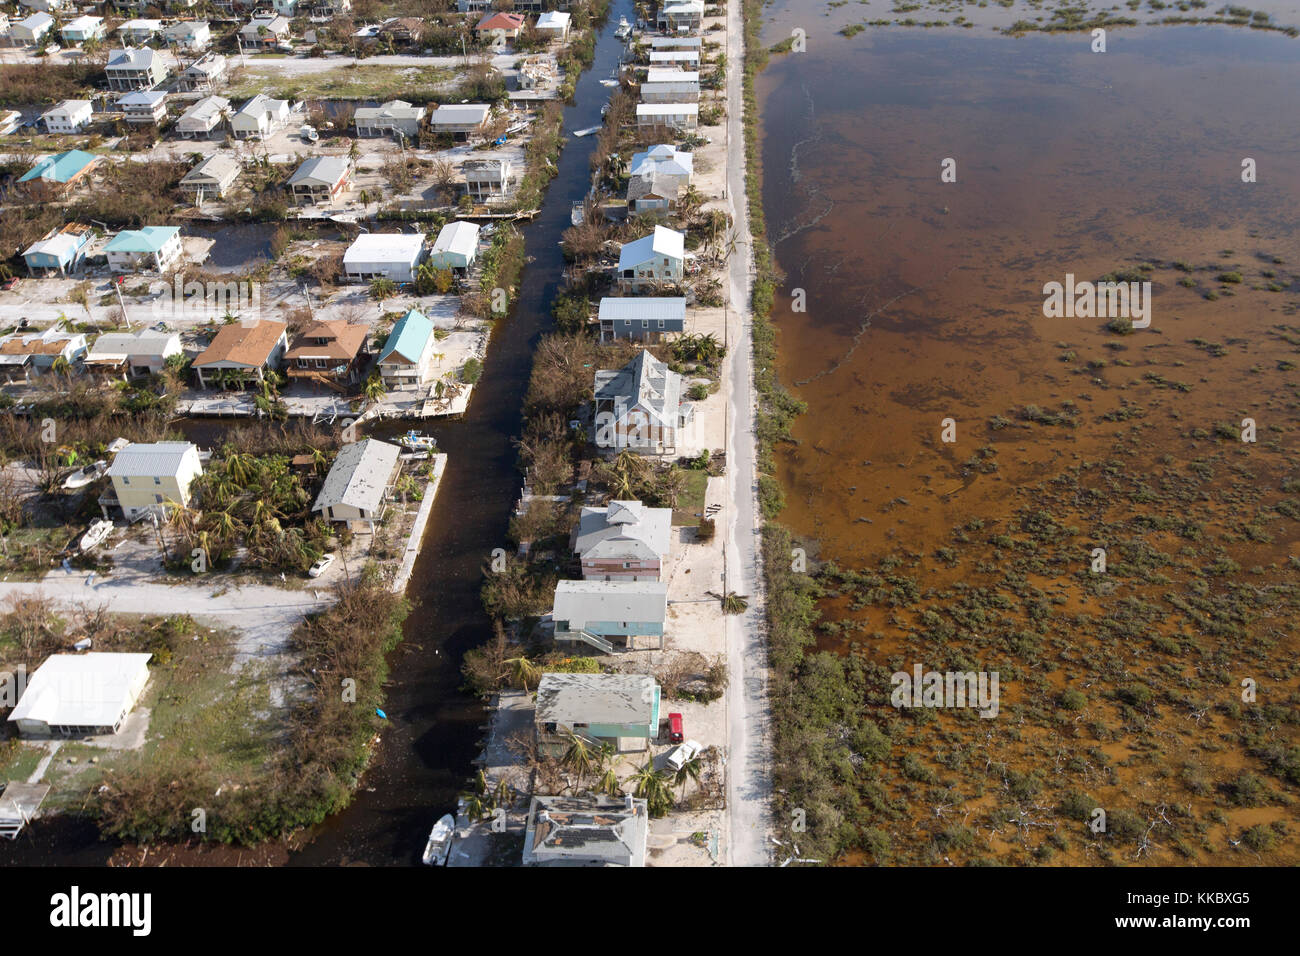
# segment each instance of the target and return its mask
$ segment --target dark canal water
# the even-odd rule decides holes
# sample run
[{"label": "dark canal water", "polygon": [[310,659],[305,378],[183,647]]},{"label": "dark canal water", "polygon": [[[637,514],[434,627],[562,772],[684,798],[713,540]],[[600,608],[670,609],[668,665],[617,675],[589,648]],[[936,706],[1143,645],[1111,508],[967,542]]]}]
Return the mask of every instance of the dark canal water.
[{"label": "dark canal water", "polygon": [[[479,599],[482,564],[494,548],[505,546],[509,518],[521,487],[512,440],[520,433],[522,405],[537,339],[551,328],[550,306],[564,267],[559,241],[569,222],[571,205],[584,197],[590,187],[590,159],[596,144],[595,136],[569,139],[538,217],[522,227],[531,262],[524,271],[512,312],[494,331],[482,377],[464,419],[425,427],[449,458],[407,595],[417,604],[407,623],[405,642],[391,655],[386,710],[390,720],[353,805],[321,826],[309,844],[291,858],[294,865],[417,865],[429,828],[438,816],[454,809],[481,746],[487,712],[479,702],[461,691],[460,660],[465,651],[487,640],[491,626]],[[58,820],[29,828],[17,845],[0,847],[0,863],[103,864],[111,849],[97,842],[94,827]],[[620,16],[632,16],[631,0],[614,0],[598,41],[595,63],[578,82],[574,105],[565,109],[565,131],[597,125],[610,91],[599,83],[618,63],[623,45],[613,34]]]}]

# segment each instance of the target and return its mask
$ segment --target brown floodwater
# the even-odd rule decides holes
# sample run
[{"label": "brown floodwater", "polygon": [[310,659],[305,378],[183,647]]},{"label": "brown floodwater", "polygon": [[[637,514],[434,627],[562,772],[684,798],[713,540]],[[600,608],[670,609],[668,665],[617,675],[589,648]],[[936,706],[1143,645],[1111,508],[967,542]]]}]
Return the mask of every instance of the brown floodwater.
[{"label": "brown floodwater", "polygon": [[[913,727],[904,747],[925,760],[954,744],[1064,787],[1063,754],[1089,766],[1076,782],[1111,807],[1148,809],[1184,800],[1201,842],[1176,854],[1167,846],[1128,855],[1132,861],[1241,863],[1229,841],[1246,826],[1296,820],[1281,797],[1253,810],[1225,808],[1221,790],[1244,772],[1266,773],[1235,718],[1189,720],[1179,694],[1213,693],[1202,654],[1221,662],[1227,675],[1266,672],[1293,707],[1297,691],[1295,614],[1270,621],[1267,651],[1205,635],[1168,610],[1148,631],[1183,643],[1183,660],[1163,661],[1145,645],[1096,641],[1123,597],[1158,603],[1203,582],[1196,563],[1221,547],[1262,586],[1295,584],[1300,522],[1265,517],[1287,477],[1296,478],[1300,366],[1300,129],[1290,118],[1300,97],[1300,40],[1220,27],[1154,27],[1112,32],[1109,53],[1092,54],[1083,35],[997,37],[971,30],[871,30],[846,39],[793,4],[776,4],[763,34],[767,45],[807,28],[807,52],[776,57],[759,79],[764,209],[781,281],[773,318],[779,332],[779,378],[808,408],[775,458],[787,505],[780,519],[818,558],[875,570],[886,556],[919,582],[920,599],[907,609],[873,606],[846,593],[822,601],[824,618],[858,625],[820,634],[817,646],[888,666],[919,660],[934,666],[960,652],[1004,669],[1004,711],[1016,728],[946,720]],[[1055,608],[1042,653],[1008,654],[967,633],[944,648],[926,641],[914,614],[963,588],[1000,587],[1035,560],[1042,565],[1025,586]],[[1153,512],[1183,509],[1206,535],[1194,544],[1167,529],[1146,535],[1145,545],[1175,557],[1167,572],[1108,591],[1085,587],[1076,574],[1087,558],[1094,528],[1113,532],[1143,507],[1113,491],[1137,475],[1151,482]],[[1116,335],[1102,318],[1045,318],[1044,284],[1096,279],[1122,269],[1153,283],[1151,328]],[[896,861],[937,862],[923,847],[939,811],[889,763],[881,780],[903,814],[889,823]],[[1025,510],[1039,507],[1077,530],[1077,563],[1054,547],[1012,560],[988,543],[989,532],[1022,530]],[[967,798],[958,816],[978,829],[985,853],[1023,863],[1036,838],[980,819],[1008,796],[992,786]],[[1145,680],[1179,702],[1138,720],[1115,701],[1117,677]],[[1072,727],[1042,716],[1065,686],[1088,688],[1088,711]],[[1215,441],[1213,431],[1255,419],[1259,442]],[[1181,477],[1195,461],[1214,477],[1178,499]],[[1075,845],[1057,861],[1096,863],[1095,847]],[[1203,772],[1213,785],[1193,792],[1168,779]],[[955,160],[956,182],[940,180],[944,160]],[[1241,181],[1245,158],[1255,162],[1256,182]],[[851,848],[842,862],[870,860]],[[1296,862],[1292,847],[1272,862]]]}]

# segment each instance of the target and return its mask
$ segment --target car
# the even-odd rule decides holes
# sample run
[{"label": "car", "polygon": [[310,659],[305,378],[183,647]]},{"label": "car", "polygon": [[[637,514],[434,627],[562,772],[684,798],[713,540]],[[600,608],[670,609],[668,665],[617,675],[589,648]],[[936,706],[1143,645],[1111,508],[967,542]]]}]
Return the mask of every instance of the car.
[{"label": "car", "polygon": [[308,572],[309,577],[316,578],[320,576],[331,566],[335,559],[335,555],[331,553],[327,553],[315,562],[311,567]]},{"label": "car", "polygon": [[681,713],[669,713],[669,742],[675,744],[680,744],[684,741],[683,720]]},{"label": "car", "polygon": [[12,291],[13,289],[17,288],[20,283],[20,277],[14,277],[5,281],[2,287],[4,291]]},{"label": "car", "polygon": [[666,766],[673,771],[678,771],[688,762],[699,754],[703,748],[699,742],[694,740],[688,740],[678,746],[667,755]]}]

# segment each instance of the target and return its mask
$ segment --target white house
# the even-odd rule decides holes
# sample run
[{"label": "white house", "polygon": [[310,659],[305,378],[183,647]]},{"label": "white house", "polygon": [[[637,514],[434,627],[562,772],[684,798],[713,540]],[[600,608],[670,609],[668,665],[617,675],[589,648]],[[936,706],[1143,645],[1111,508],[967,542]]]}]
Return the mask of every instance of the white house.
[{"label": "white house", "polygon": [[163,30],[163,24],[161,20],[155,19],[133,19],[124,22],[117,27],[117,37],[127,45],[143,45],[161,34]]},{"label": "white house", "polygon": [[390,490],[400,470],[400,446],[372,439],[365,439],[341,448],[312,507],[312,512],[320,512],[327,520],[346,522],[350,527],[353,522],[364,521],[372,526],[383,514]]},{"label": "white house", "polygon": [[627,365],[617,370],[597,370],[594,380],[595,441],[598,446],[608,451],[625,449],[640,455],[676,454],[678,445],[684,443],[684,433],[695,417],[692,404],[683,399],[681,377],[643,348]]},{"label": "white house", "polygon": [[344,271],[351,281],[368,281],[375,278],[387,278],[397,282],[413,282],[423,251],[424,237],[418,233],[363,233],[349,246],[344,255]]},{"label": "white house", "polygon": [[671,82],[645,83],[640,88],[641,102],[649,104],[690,103],[698,102],[700,95],[699,82],[683,81]]},{"label": "white house", "polygon": [[692,69],[697,70],[700,62],[700,52],[696,50],[656,50],[650,52],[648,56],[650,67],[661,67],[667,64],[674,64],[685,65]]},{"label": "white house", "polygon": [[471,268],[476,258],[478,239],[480,228],[477,224],[462,220],[457,220],[443,226],[431,249],[429,260],[430,266],[437,269],[449,269],[456,274],[464,274]]},{"label": "white house", "polygon": [[103,371],[120,372],[127,377],[139,377],[162,373],[170,356],[183,354],[179,332],[160,332],[149,328],[133,332],[119,332],[103,334],[97,338],[84,358],[83,363],[87,368]]},{"label": "white house", "polygon": [[624,245],[620,252],[617,275],[620,287],[627,291],[634,291],[663,284],[675,284],[681,282],[684,272],[684,234],[662,226],[656,226],[652,234]]},{"label": "white house", "polygon": [[230,110],[231,104],[228,99],[218,96],[207,96],[191,105],[178,119],[175,128],[177,133],[184,138],[194,138],[210,136],[214,130],[219,129]]},{"label": "white house", "polygon": [[237,138],[264,138],[287,122],[290,114],[290,104],[285,100],[275,100],[264,94],[258,94],[240,107],[231,119],[232,134]]},{"label": "white house", "polygon": [[619,799],[602,794],[555,795],[537,795],[532,797],[526,824],[521,863],[525,866],[548,866],[645,867],[649,816],[647,800],[629,795]]},{"label": "white house", "polygon": [[414,106],[409,102],[398,100],[392,100],[378,107],[365,107],[356,109],[354,117],[357,135],[361,137],[395,135],[399,132],[409,140],[418,136],[426,111],[423,106]]},{"label": "white house", "polygon": [[467,160],[462,164],[461,171],[464,178],[467,192],[477,202],[505,197],[512,180],[512,166],[509,160],[504,158]]},{"label": "white house", "polygon": [[222,54],[209,52],[183,70],[179,78],[179,89],[184,92],[212,90],[219,79],[226,73],[228,65],[227,58]]},{"label": "white house", "polygon": [[148,684],[150,653],[114,653],[93,652],[85,654],[53,654],[32,675],[8,719],[23,737],[78,737],[117,733]]},{"label": "white house", "polygon": [[165,441],[153,443],[131,443],[116,454],[106,474],[112,481],[112,495],[100,499],[105,511],[110,505],[119,507],[129,521],[151,513],[162,517],[173,505],[188,506],[191,499],[190,492],[193,481],[203,473],[197,448],[193,443],[182,441]]},{"label": "white house", "polygon": [[636,106],[637,126],[642,127],[665,127],[677,130],[695,130],[698,126],[699,107],[697,103],[641,103]]},{"label": "white house", "polygon": [[180,21],[164,28],[163,36],[167,43],[179,49],[191,51],[203,51],[211,44],[211,29],[208,21]]},{"label": "white house", "polygon": [[535,24],[536,31],[551,38],[563,40],[568,36],[571,17],[569,13],[557,11],[547,11],[540,15]]},{"label": "white house", "polygon": [[145,226],[137,230],[123,230],[103,247],[111,272],[122,272],[155,271],[161,273],[169,271],[180,260],[182,253],[180,229],[176,227]]},{"label": "white house", "polygon": [[216,153],[203,160],[183,177],[180,182],[180,188],[192,197],[196,203],[201,203],[204,199],[213,198],[223,199],[241,172],[241,165],[235,157],[227,153]]},{"label": "white house", "polygon": [[436,339],[432,322],[419,311],[411,309],[393,327],[378,357],[376,365],[386,386],[390,388],[421,385],[429,378]]},{"label": "white house", "polygon": [[244,43],[255,46],[273,46],[280,42],[288,40],[290,33],[290,21],[285,17],[280,15],[255,17],[239,31]]},{"label": "white house", "polygon": [[101,40],[106,36],[106,32],[103,18],[92,16],[80,16],[64,25],[60,31],[64,42],[70,45],[80,44],[91,41]]},{"label": "white house", "polygon": [[80,100],[65,100],[42,115],[41,120],[50,134],[74,134],[82,132],[92,121],[92,105],[90,101]]},{"label": "white house", "polygon": [[696,31],[701,28],[705,5],[701,0],[669,0],[660,6],[657,23],[660,30],[673,33]]},{"label": "white house", "polygon": [[153,88],[167,77],[168,69],[161,57],[151,48],[128,48],[111,50],[105,70],[110,89],[117,91],[129,91]]},{"label": "white house", "polygon": [[69,0],[18,0],[19,6],[38,11],[49,13],[60,11],[69,5]]},{"label": "white house", "polygon": [[488,119],[492,107],[488,104],[445,104],[437,107],[429,116],[429,126],[433,132],[465,137],[482,130]]},{"label": "white house", "polygon": [[14,45],[23,44],[33,45],[37,43],[51,31],[55,24],[55,19],[46,12],[37,12],[13,24],[10,30],[11,41]]},{"label": "white house", "polygon": [[160,124],[167,115],[166,103],[167,93],[161,90],[155,91],[139,90],[128,94],[118,99],[116,105],[123,112],[125,121],[134,124]]}]

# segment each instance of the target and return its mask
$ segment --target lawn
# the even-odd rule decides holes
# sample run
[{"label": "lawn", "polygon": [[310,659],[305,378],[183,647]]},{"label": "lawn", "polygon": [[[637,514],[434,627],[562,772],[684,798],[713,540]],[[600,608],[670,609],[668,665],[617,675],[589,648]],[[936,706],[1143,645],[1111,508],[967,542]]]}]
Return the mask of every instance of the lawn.
[{"label": "lawn", "polygon": [[684,472],[687,479],[686,485],[678,500],[678,504],[673,513],[672,522],[674,526],[689,527],[698,526],[704,510],[705,498],[709,474],[705,470],[689,469]]},{"label": "lawn", "polygon": [[372,99],[382,101],[398,98],[415,103],[424,103],[446,94],[445,85],[457,77],[453,70],[436,67],[396,68],[382,65],[350,64],[320,72],[286,76],[274,70],[259,70],[255,62],[244,68],[226,95],[233,99],[242,99],[263,92],[282,99],[320,98],[325,99],[358,100]]}]

